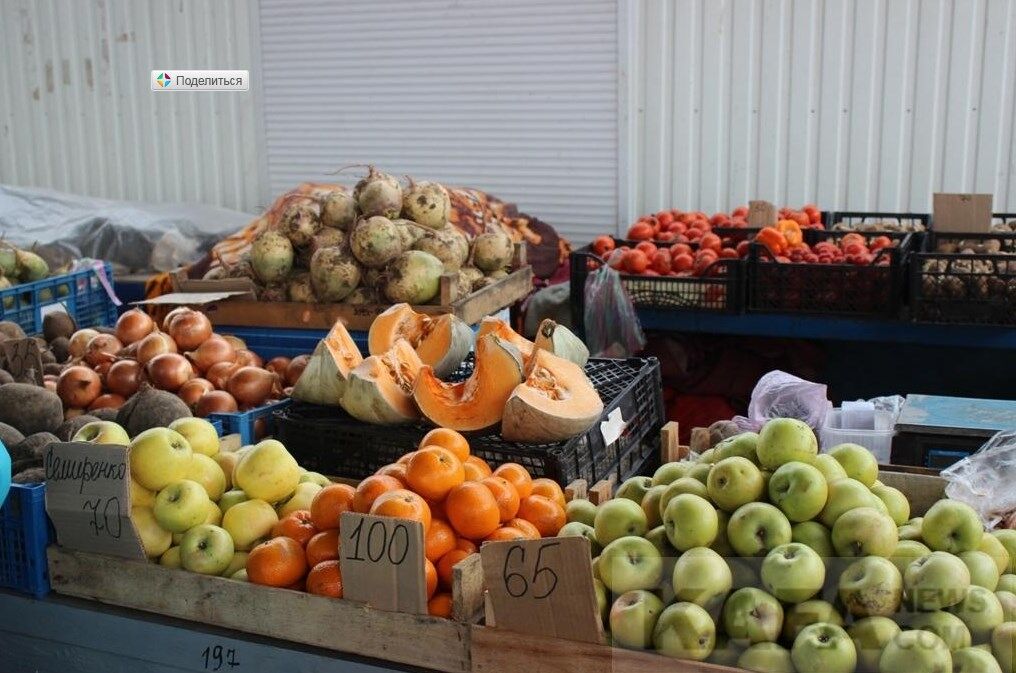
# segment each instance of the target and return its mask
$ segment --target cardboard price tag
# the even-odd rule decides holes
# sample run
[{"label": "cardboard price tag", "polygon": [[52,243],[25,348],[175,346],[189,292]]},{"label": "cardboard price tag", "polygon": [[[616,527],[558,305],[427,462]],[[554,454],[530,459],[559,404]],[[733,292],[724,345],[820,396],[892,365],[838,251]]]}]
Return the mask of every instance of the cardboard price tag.
[{"label": "cardboard price tag", "polygon": [[764,227],[777,225],[777,209],[771,202],[757,200],[749,202],[747,221],[748,227]]},{"label": "cardboard price tag", "polygon": [[129,447],[72,442],[51,444],[44,455],[44,466],[46,477],[46,509],[56,531],[58,543],[62,546],[79,550],[136,559],[146,559],[140,537],[130,517],[131,509],[129,481]]},{"label": "cardboard price tag", "polygon": [[953,233],[986,233],[990,231],[993,205],[993,194],[964,194],[934,193],[933,198],[933,227],[935,231]]},{"label": "cardboard price tag", "polygon": [[340,527],[340,565],[344,588],[343,594],[346,599],[367,603],[377,609],[415,614],[427,614],[426,583],[424,573],[424,533],[422,524],[416,521],[348,512],[341,514]]},{"label": "cardboard price tag", "polygon": [[594,643],[602,642],[602,626],[599,620],[591,567],[589,541],[580,536],[535,540],[484,543],[480,551],[485,583],[493,610],[494,620],[498,628],[571,640]]},{"label": "cardboard price tag", "polygon": [[20,380],[24,377],[31,376],[39,386],[43,385],[43,365],[38,344],[33,338],[25,338],[16,340],[6,341],[0,344],[4,368],[9,372],[16,381]]}]

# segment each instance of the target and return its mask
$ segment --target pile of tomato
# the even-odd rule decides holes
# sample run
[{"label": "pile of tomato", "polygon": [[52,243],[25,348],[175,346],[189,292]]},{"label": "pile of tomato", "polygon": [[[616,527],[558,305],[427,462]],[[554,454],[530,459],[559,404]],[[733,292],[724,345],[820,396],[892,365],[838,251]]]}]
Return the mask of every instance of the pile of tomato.
[{"label": "pile of tomato", "polygon": [[[748,211],[747,206],[741,206],[728,213],[718,212],[710,216],[701,211],[682,211],[678,209],[660,211],[654,214],[643,215],[629,227],[626,238],[637,241],[650,240],[669,243],[695,243],[714,228],[746,228]],[[780,208],[778,215],[780,220],[793,220],[802,228],[823,228],[820,210],[812,204],[807,204],[800,209]]]},{"label": "pile of tomato", "polygon": [[[606,236],[598,237],[592,244],[592,251],[619,272],[637,275],[654,276],[686,277],[708,275],[721,272],[712,266],[718,259],[736,259],[743,255],[739,253],[739,248],[723,247],[720,237],[712,232],[706,232],[695,246],[683,242],[661,245],[645,240],[639,242],[633,247],[626,245],[617,246],[613,238]],[[743,241],[743,251],[746,256],[748,243]]]}]

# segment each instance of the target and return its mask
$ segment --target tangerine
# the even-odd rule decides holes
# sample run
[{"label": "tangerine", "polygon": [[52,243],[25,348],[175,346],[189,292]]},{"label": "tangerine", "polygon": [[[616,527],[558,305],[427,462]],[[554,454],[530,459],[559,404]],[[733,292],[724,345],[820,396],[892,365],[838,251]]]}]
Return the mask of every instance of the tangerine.
[{"label": "tangerine", "polygon": [[307,562],[303,548],[296,540],[286,537],[277,537],[257,545],[249,554],[246,564],[247,575],[250,582],[266,586],[287,587],[301,581],[307,570]]},{"label": "tangerine", "polygon": [[429,599],[433,596],[437,589],[438,583],[438,576],[436,568],[432,562],[428,559],[424,559],[425,582],[426,586],[427,598]]},{"label": "tangerine", "polygon": [[541,539],[542,537],[538,528],[532,523],[524,519],[517,517],[507,522],[505,527],[511,527],[517,529],[527,536],[528,539]]},{"label": "tangerine", "polygon": [[311,513],[307,510],[297,510],[278,521],[272,528],[271,533],[271,537],[278,537],[282,536],[294,539],[303,547],[318,531],[311,518]]},{"label": "tangerine", "polygon": [[423,524],[425,535],[429,528],[432,517],[430,509],[426,501],[418,494],[405,489],[398,489],[383,493],[374,502],[369,513],[375,515],[407,519],[419,521]]},{"label": "tangerine", "polygon": [[318,491],[311,503],[311,519],[317,529],[321,531],[339,528],[341,515],[344,511],[350,511],[355,491],[353,487],[347,484],[331,484]]},{"label": "tangerine", "polygon": [[306,578],[306,589],[308,593],[336,598],[343,598],[343,587],[339,560],[325,560],[312,567]]},{"label": "tangerine", "polygon": [[516,463],[505,463],[493,471],[493,476],[502,477],[514,485],[521,499],[528,497],[532,491],[532,479],[529,473],[523,466]]},{"label": "tangerine", "polygon": [[405,484],[393,476],[376,474],[365,478],[356,488],[352,503],[352,511],[360,513],[368,513],[375,500],[384,493],[391,491],[405,488]]},{"label": "tangerine", "polygon": [[499,504],[490,490],[481,482],[464,482],[452,489],[445,502],[445,509],[449,522],[459,535],[475,540],[481,540],[495,531],[499,526],[501,519]]},{"label": "tangerine", "polygon": [[444,555],[438,562],[436,568],[440,586],[450,591],[452,587],[453,567],[461,561],[472,554],[458,549],[455,549]]},{"label": "tangerine", "polygon": [[428,602],[428,613],[432,616],[447,618],[451,618],[453,601],[451,593],[443,592],[434,595]]},{"label": "tangerine", "polygon": [[340,541],[338,529],[330,529],[318,533],[309,540],[306,546],[305,553],[308,566],[312,568],[324,561],[339,559],[339,549]]},{"label": "tangerine", "polygon": [[420,450],[426,447],[435,446],[447,449],[461,461],[466,461],[470,454],[470,448],[468,442],[463,435],[454,430],[446,428],[436,428],[425,434],[419,445]]},{"label": "tangerine", "polygon": [[408,463],[416,453],[415,449],[403,455],[397,459],[396,464],[408,464]]},{"label": "tangerine", "polygon": [[537,478],[532,481],[532,489],[530,495],[540,495],[548,498],[558,503],[562,508],[566,508],[566,500],[564,492],[558,483],[551,479],[547,478]]},{"label": "tangerine", "polygon": [[492,475],[492,471],[490,467],[485,461],[478,457],[469,455],[463,464],[466,481],[479,481]]},{"label": "tangerine", "polygon": [[536,527],[542,537],[554,537],[567,522],[565,510],[555,501],[540,495],[531,495],[520,502],[519,517],[528,521]]},{"label": "tangerine", "polygon": [[500,522],[503,523],[508,521],[515,517],[518,511],[520,503],[520,498],[518,493],[514,486],[502,477],[492,477],[484,478],[480,483],[490,490],[497,503],[500,514]]},{"label": "tangerine", "polygon": [[429,501],[442,501],[449,492],[465,480],[465,475],[462,463],[451,451],[440,447],[428,447],[419,450],[407,464],[408,487]]},{"label": "tangerine", "polygon": [[375,472],[376,475],[384,475],[391,476],[397,479],[405,486],[407,482],[406,465],[403,463],[392,463],[382,467]]},{"label": "tangerine", "polygon": [[425,536],[425,555],[428,560],[435,562],[440,559],[443,555],[455,548],[457,537],[451,526],[443,520],[436,518],[432,518],[431,524]]},{"label": "tangerine", "polygon": [[527,534],[514,527],[506,526],[498,529],[482,541],[485,542],[506,541],[525,540],[530,539]]},{"label": "tangerine", "polygon": [[469,554],[478,553],[478,547],[474,541],[459,537],[456,542],[455,549],[467,552]]}]

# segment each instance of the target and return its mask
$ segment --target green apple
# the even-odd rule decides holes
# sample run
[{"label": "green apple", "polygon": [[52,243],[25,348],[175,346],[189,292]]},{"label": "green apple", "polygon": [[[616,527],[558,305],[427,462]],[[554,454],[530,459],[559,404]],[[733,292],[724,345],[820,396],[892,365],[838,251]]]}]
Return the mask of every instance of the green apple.
[{"label": "green apple", "polygon": [[609,625],[609,604],[607,594],[607,590],[604,584],[598,579],[593,579],[594,591],[598,610],[598,614],[602,624]]},{"label": "green apple", "polygon": [[673,498],[667,506],[662,517],[669,541],[676,550],[685,551],[695,547],[707,547],[716,539],[718,532],[718,517],[716,511],[707,499],[696,495],[685,493]]},{"label": "green apple", "polygon": [[631,500],[637,504],[641,504],[647,492],[652,486],[652,481],[651,477],[645,476],[636,476],[628,479],[622,483],[615,494],[615,498],[625,498]]},{"label": "green apple", "polygon": [[987,553],[996,563],[1000,576],[1006,573],[1009,565],[1009,554],[1005,547],[995,535],[983,535],[978,550]]},{"label": "green apple", "polygon": [[233,539],[236,551],[248,551],[263,539],[270,534],[272,528],[278,521],[278,516],[274,508],[264,500],[252,499],[232,505],[223,515],[222,526],[230,535]]},{"label": "green apple", "polygon": [[948,647],[940,637],[928,631],[916,630],[907,630],[896,634],[885,646],[879,660],[879,673],[949,673],[952,669],[952,658]]},{"label": "green apple", "polygon": [[150,558],[158,558],[169,549],[172,543],[172,533],[162,528],[158,523],[151,508],[132,506],[130,515],[131,521],[139,536],[146,556]]},{"label": "green apple", "polygon": [[763,479],[760,471],[756,465],[746,458],[734,456],[722,460],[715,464],[708,477],[707,482],[708,495],[719,508],[732,513],[742,505],[759,499],[763,492]]},{"label": "green apple", "polygon": [[718,522],[718,529],[716,537],[710,546],[710,548],[718,553],[724,559],[736,556],[736,553],[730,543],[727,533],[727,529],[729,522],[730,514],[722,510],[716,510]]},{"label": "green apple", "polygon": [[577,498],[568,502],[566,506],[566,516],[568,522],[580,522],[593,527],[597,507],[590,500],[583,498]]},{"label": "green apple", "polygon": [[1003,672],[1004,673],[1016,673],[1016,622],[1004,622],[995,629],[992,633],[991,639],[992,651]]},{"label": "green apple", "polygon": [[590,550],[592,558],[598,557],[602,550],[601,546],[597,540],[593,527],[580,522],[570,522],[561,528],[557,534],[557,537],[567,537],[571,536],[580,537],[585,537],[590,543]]},{"label": "green apple", "polygon": [[878,673],[879,667],[879,659],[886,644],[900,632],[900,626],[890,618],[882,616],[872,616],[863,618],[851,624],[847,631],[854,643],[857,654],[859,673]]},{"label": "green apple", "polygon": [[1004,572],[1010,574],[1016,573],[1016,530],[1012,529],[999,529],[991,533],[1002,545],[1008,554],[1009,562]]},{"label": "green apple", "polygon": [[934,551],[928,555],[913,561],[904,572],[904,585],[909,602],[915,609],[925,611],[934,611],[959,603],[965,596],[970,585],[970,573],[963,561],[948,552]]},{"label": "green apple", "polygon": [[172,546],[159,557],[159,564],[165,567],[174,568],[182,568],[181,551],[180,546]]},{"label": "green apple", "polygon": [[[959,556],[970,572],[972,585],[980,586],[992,591],[996,590],[1000,576],[996,562],[991,556],[980,550],[962,552]],[[991,538],[990,534],[984,538]]]},{"label": "green apple", "polygon": [[[651,530],[645,535],[645,539],[652,543],[660,553],[665,562],[670,558],[672,568],[680,553],[675,550],[668,539],[665,526],[661,525]],[[664,579],[669,580],[669,575]]]},{"label": "green apple", "polygon": [[835,555],[830,532],[827,528],[817,521],[806,521],[792,525],[792,541],[804,544],[811,548],[823,558],[830,558]]},{"label": "green apple", "polygon": [[910,564],[914,561],[930,554],[931,550],[921,542],[913,540],[901,540],[897,545],[890,559],[898,569],[902,575]]},{"label": "green apple", "polygon": [[219,575],[228,578],[237,572],[237,571],[246,567],[246,562],[250,552],[240,551],[235,551],[231,560],[227,568]]},{"label": "green apple", "polygon": [[976,511],[968,505],[959,501],[947,499],[936,502],[923,517],[922,530],[922,539],[932,550],[957,554],[979,548],[983,535],[983,525]]},{"label": "green apple", "polygon": [[700,454],[696,462],[701,463],[713,464],[719,460],[713,448],[709,448],[701,454]]},{"label": "green apple", "polygon": [[184,478],[190,466],[193,451],[185,438],[178,433],[167,428],[152,428],[137,435],[130,444],[129,463],[132,477],[143,487],[150,490],[160,491],[170,484]]},{"label": "green apple", "polygon": [[705,464],[699,463],[690,468],[686,476],[687,478],[699,481],[705,487],[708,477],[708,475],[712,468],[712,464]]},{"label": "green apple", "polygon": [[219,464],[207,455],[194,452],[191,459],[185,478],[198,483],[203,487],[209,499],[216,502],[221,498],[226,489],[226,478]]},{"label": "green apple", "polygon": [[260,442],[241,457],[234,470],[233,481],[236,486],[244,491],[253,499],[259,499],[269,503],[275,503],[289,496],[296,488],[301,474],[299,465],[282,444],[275,439],[268,439]]},{"label": "green apple", "polygon": [[283,518],[294,512],[302,510],[309,511],[313,500],[317,493],[322,490],[321,486],[312,482],[302,482],[297,484],[294,490],[290,496],[280,501],[275,505],[280,518]]},{"label": "green apple", "polygon": [[818,444],[814,433],[808,425],[797,419],[779,418],[767,421],[759,434],[756,451],[761,466],[772,471],[786,463],[793,461],[812,463],[818,452]]},{"label": "green apple", "polygon": [[133,478],[128,477],[129,494],[131,506],[151,507],[154,506],[156,492],[146,489],[138,484]]},{"label": "green apple", "polygon": [[860,507],[848,511],[838,517],[833,526],[831,533],[833,545],[838,555],[842,557],[879,556],[888,558],[892,556],[898,542],[898,532],[896,524],[889,516],[869,507]]},{"label": "green apple", "polygon": [[728,527],[728,538],[735,551],[741,556],[762,556],[778,546],[791,542],[791,526],[785,515],[770,503],[754,502],[744,505],[732,514]]},{"label": "green apple", "polygon": [[791,522],[802,522],[810,520],[818,516],[824,507],[828,496],[828,487],[825,477],[815,466],[793,460],[777,468],[768,482],[768,493],[770,501],[782,510]]},{"label": "green apple", "polygon": [[998,597],[990,590],[978,585],[970,585],[962,601],[948,609],[961,620],[969,630],[974,642],[978,644],[988,642],[992,631],[1006,619],[1003,607]]},{"label": "green apple", "polygon": [[758,465],[757,447],[759,438],[758,433],[750,432],[746,432],[724,439],[714,447],[715,454],[719,460],[737,456],[745,458]]},{"label": "green apple", "polygon": [[690,477],[682,477],[669,484],[666,489],[661,495],[659,500],[660,512],[661,518],[665,510],[671,499],[682,494],[693,494],[705,499],[709,497],[707,488],[704,483]]},{"label": "green apple", "polygon": [[641,501],[641,506],[646,516],[648,528],[652,529],[662,524],[662,514],[660,508],[661,497],[668,487],[664,485],[657,485],[650,488]]},{"label": "green apple", "polygon": [[736,664],[738,668],[744,669],[758,673],[795,673],[795,669],[791,659],[791,654],[787,649],[775,643],[765,642],[753,645],[746,649],[737,660]]},{"label": "green apple", "polygon": [[740,588],[730,595],[723,607],[722,616],[723,626],[728,637],[739,640],[746,640],[752,643],[765,642],[775,642],[779,637],[783,621],[783,609],[778,599],[763,591],[753,587]]},{"label": "green apple", "polygon": [[923,517],[917,517],[911,519],[903,525],[899,527],[898,535],[900,540],[913,540],[923,542],[921,530],[923,523]]},{"label": "green apple", "polygon": [[944,611],[910,613],[905,619],[906,628],[928,631],[940,637],[951,651],[969,647],[972,643],[970,631],[961,619],[955,615]]},{"label": "green apple", "polygon": [[196,453],[208,456],[213,456],[219,452],[220,444],[218,434],[212,424],[204,418],[192,417],[185,417],[173,421],[168,427],[185,437],[191,445],[192,450]]},{"label": "green apple", "polygon": [[832,623],[843,627],[843,619],[835,607],[830,603],[823,600],[815,599],[806,601],[790,606],[785,613],[782,635],[785,641],[792,643],[803,628],[809,625],[817,623]]},{"label": "green apple", "polygon": [[600,578],[608,589],[615,594],[622,594],[626,592],[640,589],[649,590],[655,589],[660,581],[663,565],[660,553],[654,545],[643,537],[628,536],[616,539],[605,547],[599,557],[598,565]]},{"label": "green apple", "polygon": [[873,454],[866,448],[857,444],[845,443],[830,448],[828,452],[842,466],[848,477],[859,481],[867,487],[871,487],[878,478],[878,464]]},{"label": "green apple", "polygon": [[713,651],[705,662],[720,666],[735,667],[739,658],[746,648],[746,643],[730,640],[723,632],[717,633]]},{"label": "green apple", "polygon": [[248,578],[246,568],[242,568],[244,569],[239,570],[234,574],[229,577],[229,579],[233,580],[246,582],[249,581]]},{"label": "green apple", "polygon": [[758,557],[748,558],[739,558],[735,557],[725,559],[727,562],[732,574],[732,589],[738,589],[748,587],[757,587],[761,585],[760,572],[763,559]]},{"label": "green apple", "polygon": [[628,536],[642,536],[648,531],[648,524],[645,514],[639,504],[627,499],[622,498],[609,500],[598,506],[593,525],[597,539],[601,545],[605,546],[617,539]]},{"label": "green apple", "polygon": [[679,478],[684,477],[691,464],[690,462],[670,462],[662,465],[655,471],[652,480],[653,485],[668,485]]},{"label": "green apple", "polygon": [[827,484],[830,484],[838,479],[847,478],[847,473],[836,459],[827,453],[823,453],[816,456],[812,464],[822,473],[826,480]]},{"label": "green apple", "polygon": [[996,587],[996,591],[1008,591],[1016,594],[1016,575],[1007,573],[1001,576]]},{"label": "green apple", "polygon": [[794,641],[791,653],[792,661],[797,673],[854,673],[857,661],[857,656],[854,643],[842,627],[828,623],[818,623],[805,627]]},{"label": "green apple", "polygon": [[187,531],[180,545],[182,565],[185,569],[199,574],[212,575],[221,575],[230,565],[233,559],[234,551],[233,539],[228,532],[219,526],[209,525],[199,525]]},{"label": "green apple", "polygon": [[609,617],[610,630],[615,644],[632,649],[644,649],[652,645],[653,630],[664,606],[657,596],[647,590],[634,590],[623,593],[614,603],[610,610]]},{"label": "green apple", "polygon": [[895,524],[898,526],[905,524],[910,518],[910,506],[909,501],[903,493],[895,488],[879,483],[871,488],[871,492],[884,503]]},{"label": "green apple", "polygon": [[227,512],[229,508],[241,502],[244,502],[250,499],[244,491],[238,489],[226,491],[218,501],[219,506],[223,514]]},{"label": "green apple", "polygon": [[705,609],[692,603],[679,602],[666,607],[661,613],[654,629],[652,642],[658,654],[675,658],[703,661],[711,654],[715,644],[716,630],[714,623]]},{"label": "green apple", "polygon": [[108,421],[93,421],[81,427],[72,438],[71,442],[82,442],[100,445],[111,445],[126,446],[130,445],[129,435],[123,427],[114,422]]},{"label": "green apple", "polygon": [[690,549],[680,556],[673,569],[672,581],[675,598],[679,601],[693,603],[711,611],[720,606],[732,587],[732,573],[726,561],[712,549],[700,547]]},{"label": "green apple", "polygon": [[850,564],[840,575],[838,586],[839,598],[850,614],[858,617],[879,616],[892,616],[900,606],[903,593],[903,581],[897,568],[890,560],[877,556],[870,556],[858,559]]},{"label": "green apple", "polygon": [[182,533],[202,523],[208,513],[209,497],[200,483],[187,479],[184,479],[171,483],[159,491],[152,509],[156,520],[163,529],[171,532]]},{"label": "green apple", "polygon": [[821,557],[809,547],[803,544],[790,542],[779,546],[769,552],[762,564],[760,575],[764,588],[772,595],[785,603],[799,603],[814,597],[822,588],[825,581],[825,566]]},{"label": "green apple", "polygon": [[1003,621],[1016,621],[1016,593],[1005,590],[995,591],[995,595],[998,599],[1003,610]]},{"label": "green apple", "polygon": [[826,504],[819,516],[821,523],[831,529],[837,518],[847,511],[860,507],[875,507],[874,503],[877,499],[863,483],[851,478],[843,478],[829,484]]},{"label": "green apple", "polygon": [[312,471],[304,471],[299,478],[299,483],[307,483],[305,482],[315,483],[322,487],[329,486],[332,482],[326,476],[320,473]]},{"label": "green apple", "polygon": [[952,652],[952,659],[953,673],[1002,673],[1001,668],[991,652],[975,647],[969,647]]}]

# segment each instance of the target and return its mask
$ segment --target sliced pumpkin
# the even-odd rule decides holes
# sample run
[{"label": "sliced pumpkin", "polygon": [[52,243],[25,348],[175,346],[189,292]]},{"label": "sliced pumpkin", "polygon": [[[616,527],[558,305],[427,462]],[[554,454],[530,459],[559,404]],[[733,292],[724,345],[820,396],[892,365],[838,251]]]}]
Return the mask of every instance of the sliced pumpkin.
[{"label": "sliced pumpkin", "polygon": [[437,426],[462,431],[482,430],[500,423],[507,399],[523,379],[523,369],[522,358],[517,348],[498,336],[486,335],[476,341],[474,371],[467,380],[455,383],[446,383],[439,380],[431,367],[425,365],[420,371],[414,390],[414,398],[422,414]]},{"label": "sliced pumpkin", "polygon": [[363,361],[359,349],[341,321],[337,321],[326,336],[316,347],[304,370],[293,389],[291,398],[320,405],[339,406],[346,387],[350,372]]},{"label": "sliced pumpkin", "polygon": [[369,356],[350,372],[341,405],[352,416],[363,422],[380,425],[392,425],[410,422],[419,419],[419,413],[413,398],[413,390],[416,379],[423,364],[415,351],[408,341],[400,338],[386,354]]},{"label": "sliced pumpkin", "polygon": [[517,348],[522,356],[527,360],[531,356],[534,349],[534,343],[525,338],[519,334],[505,321],[495,317],[486,317],[481,321],[479,329],[477,333],[477,339],[486,335],[491,334],[496,336],[510,343]]},{"label": "sliced pumpkin", "polygon": [[379,355],[389,351],[399,339],[404,339],[413,347],[424,364],[430,365],[437,376],[443,378],[455,371],[469,353],[473,343],[473,332],[465,322],[456,316],[449,314],[434,317],[414,311],[409,304],[401,303],[392,306],[375,319],[370,328],[368,336],[368,345],[371,355]]},{"label": "sliced pumpkin", "polygon": [[415,312],[408,303],[399,303],[393,305],[376,317],[369,328],[368,337],[368,349],[370,355],[380,355],[389,351],[399,339],[405,339],[415,347],[424,335],[430,319],[428,315]]},{"label": "sliced pumpkin", "polygon": [[568,360],[574,363],[580,367],[584,367],[589,357],[589,350],[579,337],[566,327],[550,319],[546,319],[541,322],[535,343],[536,349],[541,349]]},{"label": "sliced pumpkin", "polygon": [[515,388],[506,402],[502,422],[502,436],[505,440],[532,443],[545,443],[562,441],[586,432],[600,419],[604,406],[597,392],[582,369],[575,363],[538,348],[527,365],[525,380]]}]

